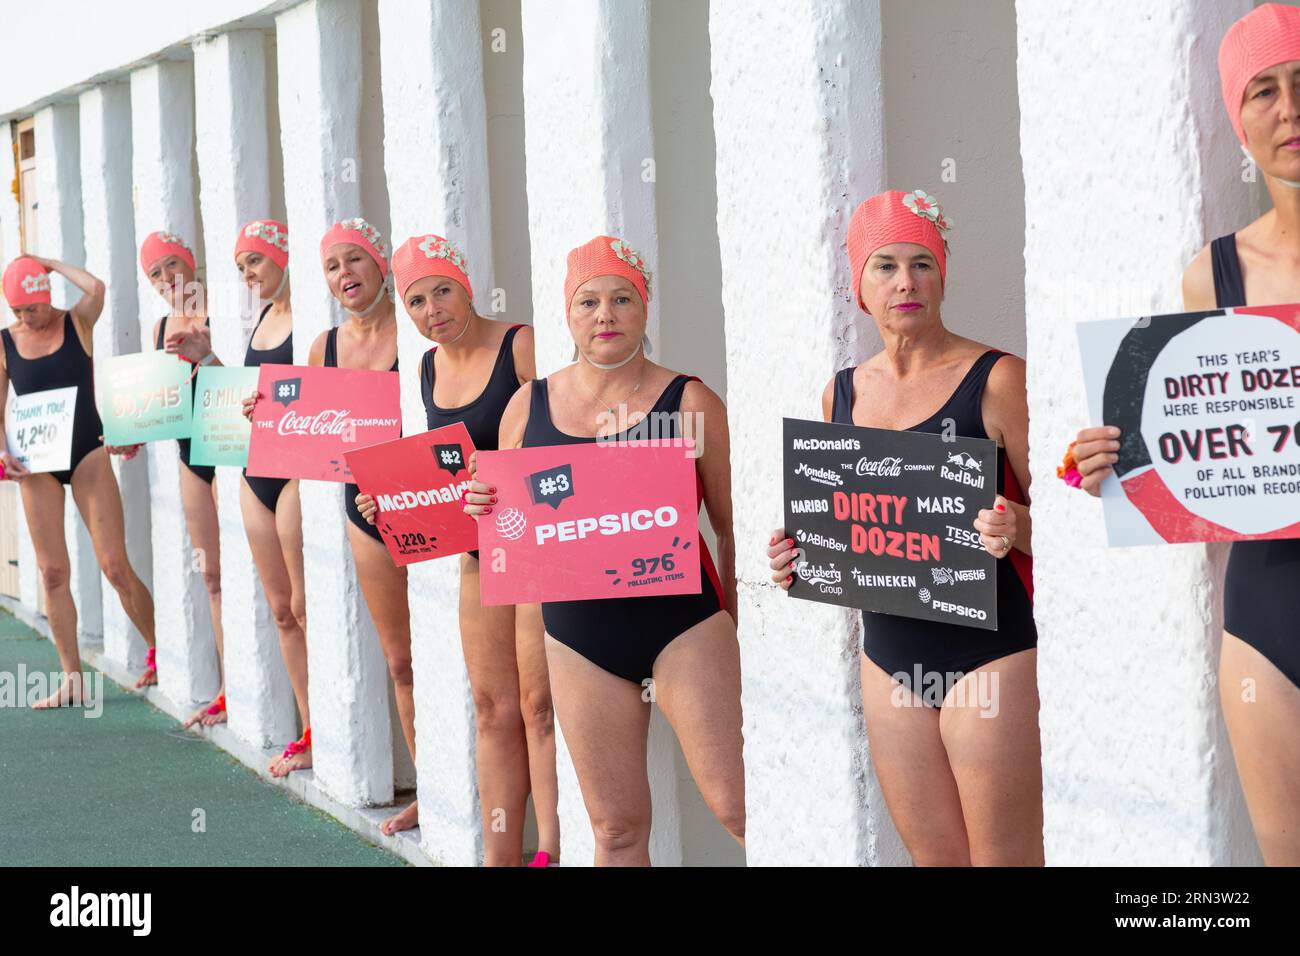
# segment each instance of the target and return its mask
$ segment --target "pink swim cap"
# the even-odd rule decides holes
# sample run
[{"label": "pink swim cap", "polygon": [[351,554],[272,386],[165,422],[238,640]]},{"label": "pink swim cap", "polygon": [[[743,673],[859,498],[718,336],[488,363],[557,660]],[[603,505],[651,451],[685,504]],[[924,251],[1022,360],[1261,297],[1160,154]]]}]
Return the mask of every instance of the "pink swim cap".
[{"label": "pink swim cap", "polygon": [[236,258],[243,252],[258,252],[275,263],[282,271],[288,266],[288,240],[287,225],[274,220],[264,219],[250,222],[241,229],[235,246],[234,254]]},{"label": "pink swim cap", "polygon": [[1244,92],[1251,80],[1261,72],[1286,61],[1300,60],[1300,8],[1276,3],[1263,4],[1232,24],[1221,43],[1219,54],[1222,95],[1233,127],[1240,141],[1245,145],[1246,139],[1240,117]]},{"label": "pink swim cap", "polygon": [[5,298],[10,307],[19,307],[37,304],[51,304],[50,277],[46,269],[33,259],[25,256],[20,256],[12,261],[6,268],[3,275],[3,289]]},{"label": "pink swim cap", "polygon": [[156,231],[147,235],[141,245],[140,252],[140,262],[143,271],[148,274],[151,266],[167,256],[174,255],[186,262],[193,272],[196,268],[194,254],[183,239],[174,233],[163,231]]},{"label": "pink swim cap", "polygon": [[333,246],[344,243],[357,245],[367,252],[377,264],[383,277],[387,278],[389,271],[386,244],[378,230],[364,219],[358,217],[337,222],[327,230],[320,243],[320,253],[323,266],[328,250]]},{"label": "pink swim cap", "polygon": [[607,236],[598,236],[569,252],[567,259],[567,273],[565,283],[565,314],[567,315],[574,295],[581,286],[592,278],[605,275],[616,275],[629,280],[640,294],[644,305],[648,305],[652,275],[645,267],[645,261],[641,254],[620,239]]},{"label": "pink swim cap", "polygon": [[473,291],[467,272],[467,266],[464,254],[444,237],[430,234],[410,238],[394,251],[392,258],[392,266],[399,298],[404,298],[406,290],[416,281],[430,276],[444,276],[453,279],[463,287],[472,303]]},{"label": "pink swim cap", "polygon": [[904,242],[919,244],[931,252],[936,259],[942,281],[946,281],[946,255],[942,233],[952,225],[944,215],[935,198],[918,189],[909,193],[893,190],[880,193],[862,202],[852,215],[848,229],[847,244],[852,274],[852,290],[856,303],[866,312],[860,293],[861,274],[868,259],[877,249],[893,243]]}]

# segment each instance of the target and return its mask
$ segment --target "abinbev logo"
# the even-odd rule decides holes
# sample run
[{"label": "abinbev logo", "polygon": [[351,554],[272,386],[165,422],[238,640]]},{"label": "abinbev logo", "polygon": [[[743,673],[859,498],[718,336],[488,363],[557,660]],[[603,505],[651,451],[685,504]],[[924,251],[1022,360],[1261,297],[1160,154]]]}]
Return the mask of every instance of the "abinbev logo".
[{"label": "abinbev logo", "polygon": [[151,929],[151,893],[82,893],[77,885],[73,885],[69,893],[56,893],[51,898],[50,925],[56,927],[131,927],[134,936],[149,936]]}]

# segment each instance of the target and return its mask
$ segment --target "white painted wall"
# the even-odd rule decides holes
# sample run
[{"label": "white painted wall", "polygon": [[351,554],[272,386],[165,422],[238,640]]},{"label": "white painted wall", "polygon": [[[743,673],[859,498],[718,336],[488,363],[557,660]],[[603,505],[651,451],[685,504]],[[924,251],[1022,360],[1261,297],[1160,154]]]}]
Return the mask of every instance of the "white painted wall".
[{"label": "white painted wall", "polygon": [[[138,269],[132,203],[132,127],[130,85],[119,81],[94,86],[79,95],[81,155],[80,167],[86,268],[106,283],[105,305],[94,331],[94,353],[97,359],[139,351],[141,341],[137,284]],[[147,587],[152,581],[152,520],[150,512],[148,456],[143,454],[125,462],[113,455],[113,465],[121,495],[128,559]],[[142,671],[147,647],[141,635],[128,618],[114,589],[105,581],[101,582],[105,654],[134,672]]]}]

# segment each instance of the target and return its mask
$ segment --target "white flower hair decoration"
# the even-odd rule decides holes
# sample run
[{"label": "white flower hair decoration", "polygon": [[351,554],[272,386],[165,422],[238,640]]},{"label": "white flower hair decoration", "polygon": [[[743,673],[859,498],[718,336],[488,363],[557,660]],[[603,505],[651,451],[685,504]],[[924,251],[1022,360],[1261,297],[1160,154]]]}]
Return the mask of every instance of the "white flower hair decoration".
[{"label": "white flower hair decoration", "polygon": [[466,261],[464,254],[447,240],[437,236],[429,235],[417,246],[428,258],[433,259],[438,258],[445,259],[463,272],[468,272]]},{"label": "white flower hair decoration", "polygon": [[345,220],[340,223],[343,228],[359,232],[368,243],[374,247],[381,257],[387,258],[388,254],[387,247],[378,230],[361,217]]},{"label": "white flower hair decoration", "polygon": [[248,238],[258,238],[288,254],[288,241],[287,234],[280,231],[276,225],[265,221],[258,221],[245,226],[244,235]]},{"label": "white flower hair decoration", "polygon": [[621,240],[614,239],[610,244],[610,248],[618,258],[631,266],[639,272],[643,278],[646,286],[647,301],[652,297],[651,289],[652,273],[646,268],[644,259],[639,252]]},{"label": "white flower hair decoration", "polygon": [[49,292],[51,288],[50,278],[48,273],[43,272],[38,274],[31,274],[24,276],[21,282],[21,287],[23,291],[29,294],[40,292]]},{"label": "white flower hair decoration", "polygon": [[178,245],[192,253],[192,251],[183,238],[176,234],[164,231],[158,233],[158,237],[163,243]]},{"label": "white flower hair decoration", "polygon": [[952,224],[951,220],[945,216],[937,200],[919,188],[903,196],[903,203],[912,213],[933,223],[942,233],[946,233]]}]

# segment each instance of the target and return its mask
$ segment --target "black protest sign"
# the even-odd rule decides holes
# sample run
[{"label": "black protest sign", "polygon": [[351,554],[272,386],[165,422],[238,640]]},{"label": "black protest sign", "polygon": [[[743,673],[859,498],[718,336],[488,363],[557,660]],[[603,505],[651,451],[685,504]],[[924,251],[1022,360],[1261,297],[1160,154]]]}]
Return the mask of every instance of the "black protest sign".
[{"label": "black protest sign", "polygon": [[790,595],[814,601],[991,630],[997,629],[996,561],[982,546],[973,523],[980,509],[991,508],[996,494],[996,444],[989,440],[867,428],[786,418],[783,431],[783,479],[785,530],[801,553]]}]

